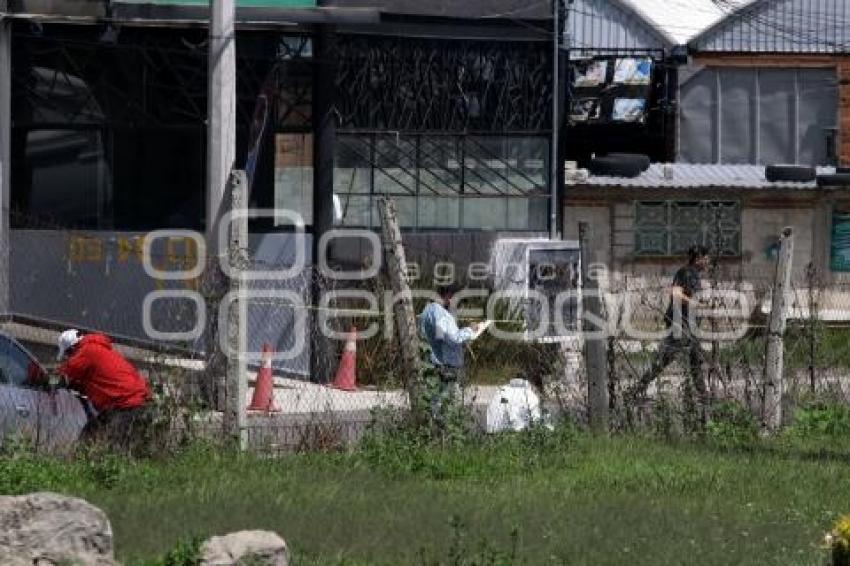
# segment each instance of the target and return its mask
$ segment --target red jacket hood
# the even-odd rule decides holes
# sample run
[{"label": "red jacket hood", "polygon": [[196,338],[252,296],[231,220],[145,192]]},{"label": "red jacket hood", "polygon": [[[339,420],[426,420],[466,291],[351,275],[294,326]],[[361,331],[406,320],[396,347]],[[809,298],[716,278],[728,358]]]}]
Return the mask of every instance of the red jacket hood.
[{"label": "red jacket hood", "polygon": [[111,341],[107,336],[98,333],[84,336],[80,341],[72,354],[58,370],[68,378],[69,385],[85,394],[99,412],[111,410],[135,408],[144,405],[150,397],[150,391],[147,382],[121,354],[112,348]]},{"label": "red jacket hood", "polygon": [[108,349],[112,349],[112,343],[109,337],[103,334],[97,333],[95,334],[86,335],[80,340],[79,345],[81,347],[91,345],[95,345],[104,347]]}]

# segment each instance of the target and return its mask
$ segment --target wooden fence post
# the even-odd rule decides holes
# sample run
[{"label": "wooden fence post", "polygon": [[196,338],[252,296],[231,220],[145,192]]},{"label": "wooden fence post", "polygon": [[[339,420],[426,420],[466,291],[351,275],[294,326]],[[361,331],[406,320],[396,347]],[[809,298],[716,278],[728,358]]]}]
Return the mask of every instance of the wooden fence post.
[{"label": "wooden fence post", "polygon": [[[585,353],[585,364],[587,375],[587,388],[588,420],[591,431],[595,433],[607,433],[609,420],[608,362],[607,355],[607,328],[583,328],[587,320],[599,320],[603,318],[603,310],[598,281],[595,275],[590,274],[589,267],[594,261],[595,253],[592,247],[592,234],[588,224],[582,221],[579,225],[579,236],[581,251],[581,267],[583,310],[587,314],[581,322]],[[588,332],[592,333],[588,339]]]},{"label": "wooden fence post", "polygon": [[224,419],[225,432],[241,451],[247,447],[246,413],[247,371],[247,300],[240,294],[247,289],[241,278],[242,272],[248,268],[248,218],[246,213],[247,201],[247,179],[244,171],[234,171],[230,178],[229,188],[232,192],[232,211],[237,214],[231,222],[228,255],[231,269],[230,282],[230,300],[228,305],[227,322],[227,339],[228,353],[226,375],[226,393]]},{"label": "wooden fence post", "polygon": [[411,290],[408,283],[406,259],[394,201],[387,197],[381,197],[378,202],[381,220],[384,255],[394,297],[397,332],[402,355],[404,382],[410,396],[411,409],[416,411],[421,400],[418,371],[419,367],[419,344]]},{"label": "wooden fence post", "polygon": [[773,289],[771,308],[769,319],[766,349],[765,380],[765,399],[764,403],[765,423],[770,430],[775,431],[781,427],[782,419],[784,353],[783,338],[785,334],[792,263],[793,247],[793,235],[791,227],[785,227],[782,232],[780,238],[780,245]]}]

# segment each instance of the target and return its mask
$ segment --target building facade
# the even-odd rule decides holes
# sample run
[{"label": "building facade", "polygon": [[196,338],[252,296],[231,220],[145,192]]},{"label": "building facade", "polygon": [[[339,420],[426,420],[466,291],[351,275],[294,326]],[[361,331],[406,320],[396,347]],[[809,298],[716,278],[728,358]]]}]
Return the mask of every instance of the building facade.
[{"label": "building facade", "polygon": [[686,58],[687,42],[700,31],[720,19],[725,13],[723,8],[708,0],[680,3],[662,2],[658,0],[577,0],[568,4],[565,43],[569,51],[570,80],[568,84],[570,108],[564,139],[565,159],[584,164],[594,155],[616,152],[646,153],[652,161],[667,162],[676,159],[676,129],[678,105],[678,69]]},{"label": "building facade", "polygon": [[[552,220],[551,154],[553,78],[552,3],[491,2],[451,3],[254,0],[236,3],[237,167],[249,171],[251,206],[275,211],[251,222],[251,252],[257,265],[271,269],[288,265],[300,252],[312,264],[321,235],[334,228],[377,229],[376,198],[387,194],[397,201],[411,256],[422,263],[487,261],[490,243],[500,234],[548,234]],[[5,309],[127,336],[143,337],[141,305],[150,291],[197,285],[197,281],[176,283],[147,276],[142,259],[143,236],[160,228],[204,231],[207,97],[207,8],[197,2],[178,0],[59,2],[25,0],[9,2],[0,22],[0,71],[12,80],[0,82],[0,180],[8,214],[2,221],[10,243],[3,251],[12,277]],[[279,342],[292,333],[291,316],[259,307],[252,312],[252,343]],[[198,252],[189,239],[165,242],[154,260],[162,271],[194,263]],[[339,239],[330,251],[332,262],[357,265],[366,254],[360,238]],[[309,280],[279,285],[311,297]],[[305,235],[296,237],[292,217],[285,209],[303,218]],[[290,365],[294,372],[309,373],[306,356]],[[44,282],[49,280],[55,292],[45,293]],[[274,336],[262,335],[271,325]]]},{"label": "building facade", "polygon": [[680,72],[680,98],[678,154],[682,161],[697,163],[794,163],[806,165],[848,164],[850,158],[850,111],[847,81],[850,71],[850,37],[846,23],[850,8],[841,0],[814,3],[801,0],[758,0],[733,11],[690,41],[691,64]]},{"label": "building facade", "polygon": [[[577,237],[577,222],[587,222],[591,227],[596,261],[605,266],[603,287],[611,291],[640,291],[652,302],[663,301],[674,272],[686,261],[687,248],[695,243],[706,245],[717,262],[717,270],[710,275],[712,287],[751,291],[748,306],[752,315],[768,306],[767,293],[773,284],[780,232],[786,227],[793,228],[794,244],[792,263],[792,316],[804,317],[811,291],[817,300],[820,319],[850,321],[847,285],[850,280],[850,213],[850,196],[846,187],[820,187],[814,182],[769,182],[764,179],[763,167],[754,165],[654,164],[646,172],[633,179],[597,176],[567,184],[565,206],[573,222],[564,225],[566,237]],[[831,173],[833,168],[821,168],[820,173]]]}]

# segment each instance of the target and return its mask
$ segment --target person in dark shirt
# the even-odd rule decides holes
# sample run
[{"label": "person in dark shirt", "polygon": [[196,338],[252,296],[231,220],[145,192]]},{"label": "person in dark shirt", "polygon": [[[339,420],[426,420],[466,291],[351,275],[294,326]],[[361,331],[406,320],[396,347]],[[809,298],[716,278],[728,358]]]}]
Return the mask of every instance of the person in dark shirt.
[{"label": "person in dark shirt", "polygon": [[665,321],[668,332],[658,349],[649,368],[640,379],[627,393],[626,398],[632,402],[645,395],[649,385],[679,354],[687,354],[693,386],[696,390],[703,408],[701,419],[705,419],[704,411],[707,400],[707,391],[702,375],[702,367],[703,355],[700,343],[695,333],[697,323],[691,312],[690,308],[694,295],[700,290],[702,273],[708,268],[710,261],[707,248],[701,245],[693,245],[688,252],[688,264],[682,267],[675,273],[671,288],[671,300],[665,314]]}]

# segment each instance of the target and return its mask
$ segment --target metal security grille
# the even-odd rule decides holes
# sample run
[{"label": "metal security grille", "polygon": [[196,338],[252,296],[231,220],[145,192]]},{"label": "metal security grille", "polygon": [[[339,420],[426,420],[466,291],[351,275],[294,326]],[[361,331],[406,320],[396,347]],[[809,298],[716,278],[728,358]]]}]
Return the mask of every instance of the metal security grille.
[{"label": "metal security grille", "polygon": [[336,108],[339,113],[339,127],[343,129],[370,129],[414,132],[429,131],[457,132],[462,131],[494,132],[546,130],[551,128],[552,66],[551,51],[547,43],[440,41],[421,39],[342,36],[336,46],[338,63]]},{"label": "metal security grille", "polygon": [[644,201],[635,203],[635,254],[641,256],[681,256],[686,254],[689,247],[695,244],[701,244],[723,256],[741,256],[741,218],[740,203],[735,201]]}]

